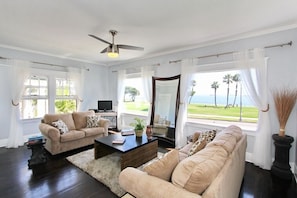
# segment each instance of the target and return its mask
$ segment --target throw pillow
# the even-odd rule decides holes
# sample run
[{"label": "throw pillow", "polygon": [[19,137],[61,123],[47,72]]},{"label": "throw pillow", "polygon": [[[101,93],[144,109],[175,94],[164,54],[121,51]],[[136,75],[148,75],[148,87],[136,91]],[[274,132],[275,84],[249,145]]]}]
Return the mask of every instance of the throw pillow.
[{"label": "throw pillow", "polygon": [[69,130],[66,124],[60,119],[59,120],[52,122],[52,125],[58,129],[59,129],[61,135],[62,134],[67,133]]},{"label": "throw pillow", "polygon": [[98,126],[99,116],[95,115],[90,115],[88,116],[87,117],[87,128],[98,127],[99,125]]},{"label": "throw pillow", "polygon": [[206,143],[208,143],[212,141],[215,137],[217,132],[217,130],[209,130],[211,131],[206,131],[202,132],[199,136],[199,139],[197,140],[202,139],[206,139]]},{"label": "throw pillow", "polygon": [[192,141],[195,142],[197,141],[199,137],[201,132],[195,132],[192,137]]},{"label": "throw pillow", "polygon": [[201,195],[217,176],[224,165],[228,157],[228,153],[221,147],[217,146],[207,147],[196,154],[189,157],[180,162],[176,167],[173,172],[172,177],[172,183],[177,186],[185,189],[191,192]]},{"label": "throw pillow", "polygon": [[189,156],[193,155],[194,154],[202,149],[206,146],[207,142],[206,138],[200,138],[194,143],[193,143],[192,147],[189,152],[188,155]]},{"label": "throw pillow", "polygon": [[179,151],[175,149],[172,150],[164,155],[164,157],[144,167],[144,171],[148,173],[148,174],[162,179],[168,181],[170,181],[172,173],[174,169],[177,165],[179,162]]}]

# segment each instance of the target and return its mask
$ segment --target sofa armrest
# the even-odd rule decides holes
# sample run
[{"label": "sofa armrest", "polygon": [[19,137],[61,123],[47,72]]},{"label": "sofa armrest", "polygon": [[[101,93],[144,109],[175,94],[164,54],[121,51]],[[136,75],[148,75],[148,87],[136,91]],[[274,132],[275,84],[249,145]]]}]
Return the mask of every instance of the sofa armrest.
[{"label": "sofa armrest", "polygon": [[102,118],[100,118],[98,122],[99,126],[100,127],[104,127],[104,128],[105,134],[104,132],[105,136],[108,136],[108,128],[110,124],[110,120]]},{"label": "sofa armrest", "polygon": [[182,197],[193,198],[201,198],[201,196],[176,186],[170,182],[164,180],[147,174],[147,173],[131,167],[128,167],[122,171],[119,176],[119,183],[122,188],[128,192],[136,197],[148,198],[155,197],[159,197],[178,198]]},{"label": "sofa armrest", "polygon": [[60,141],[60,131],[56,128],[48,124],[42,123],[39,124],[39,129],[44,136],[52,140],[53,141]]}]

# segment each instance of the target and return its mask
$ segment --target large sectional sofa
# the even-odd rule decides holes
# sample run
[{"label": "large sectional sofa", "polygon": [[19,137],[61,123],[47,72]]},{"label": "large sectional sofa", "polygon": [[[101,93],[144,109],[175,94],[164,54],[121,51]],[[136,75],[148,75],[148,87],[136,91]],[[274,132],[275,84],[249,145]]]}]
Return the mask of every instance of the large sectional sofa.
[{"label": "large sectional sofa", "polygon": [[[245,169],[245,155],[247,143],[247,135],[243,133],[239,127],[232,125],[217,133],[213,139],[205,141],[199,138],[194,141],[189,143],[181,149],[174,149],[164,155],[164,157],[148,165],[142,170],[130,167],[126,168],[120,173],[119,180],[120,186],[126,191],[135,197],[148,198],[154,197],[171,198],[178,198],[183,197],[192,198],[237,198],[239,194],[242,181]],[[195,153],[194,150],[201,150]]]},{"label": "large sectional sofa", "polygon": [[45,149],[54,155],[67,151],[89,145],[94,144],[94,139],[98,137],[108,136],[108,129],[110,121],[106,119],[100,118],[100,116],[96,115],[94,111],[88,111],[84,112],[77,112],[61,114],[45,114],[39,126],[39,128],[46,140]]}]

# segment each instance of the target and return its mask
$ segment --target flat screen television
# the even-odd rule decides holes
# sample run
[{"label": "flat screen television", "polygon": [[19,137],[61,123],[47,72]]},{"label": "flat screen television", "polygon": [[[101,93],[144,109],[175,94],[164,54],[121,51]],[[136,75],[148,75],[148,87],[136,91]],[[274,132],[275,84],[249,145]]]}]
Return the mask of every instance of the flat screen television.
[{"label": "flat screen television", "polygon": [[98,111],[112,111],[112,100],[98,100]]}]

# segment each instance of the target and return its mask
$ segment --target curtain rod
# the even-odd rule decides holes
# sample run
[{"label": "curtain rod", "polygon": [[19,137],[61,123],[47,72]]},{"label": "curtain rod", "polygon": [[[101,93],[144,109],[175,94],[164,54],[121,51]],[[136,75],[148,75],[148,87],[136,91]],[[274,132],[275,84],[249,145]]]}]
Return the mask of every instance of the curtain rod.
[{"label": "curtain rod", "polygon": [[[195,58],[199,59],[213,57],[218,57],[224,55],[232,54],[236,52],[237,51],[229,51],[231,52],[227,52],[215,54],[208,55],[197,57]],[[283,47],[287,45],[292,46],[293,42],[291,40],[290,42],[279,44],[267,46],[264,47],[265,49],[279,47]],[[172,60],[174,61],[169,61],[169,64],[181,62],[183,60]]]},{"label": "curtain rod", "polygon": [[[54,64],[46,63],[42,62],[30,61],[29,62],[36,64],[45,65],[53,67],[63,67],[61,68],[69,67],[78,68],[82,68],[88,71],[91,69],[83,67],[68,66]],[[7,60],[11,58],[1,57],[0,55],[0,59],[6,59]]]}]

